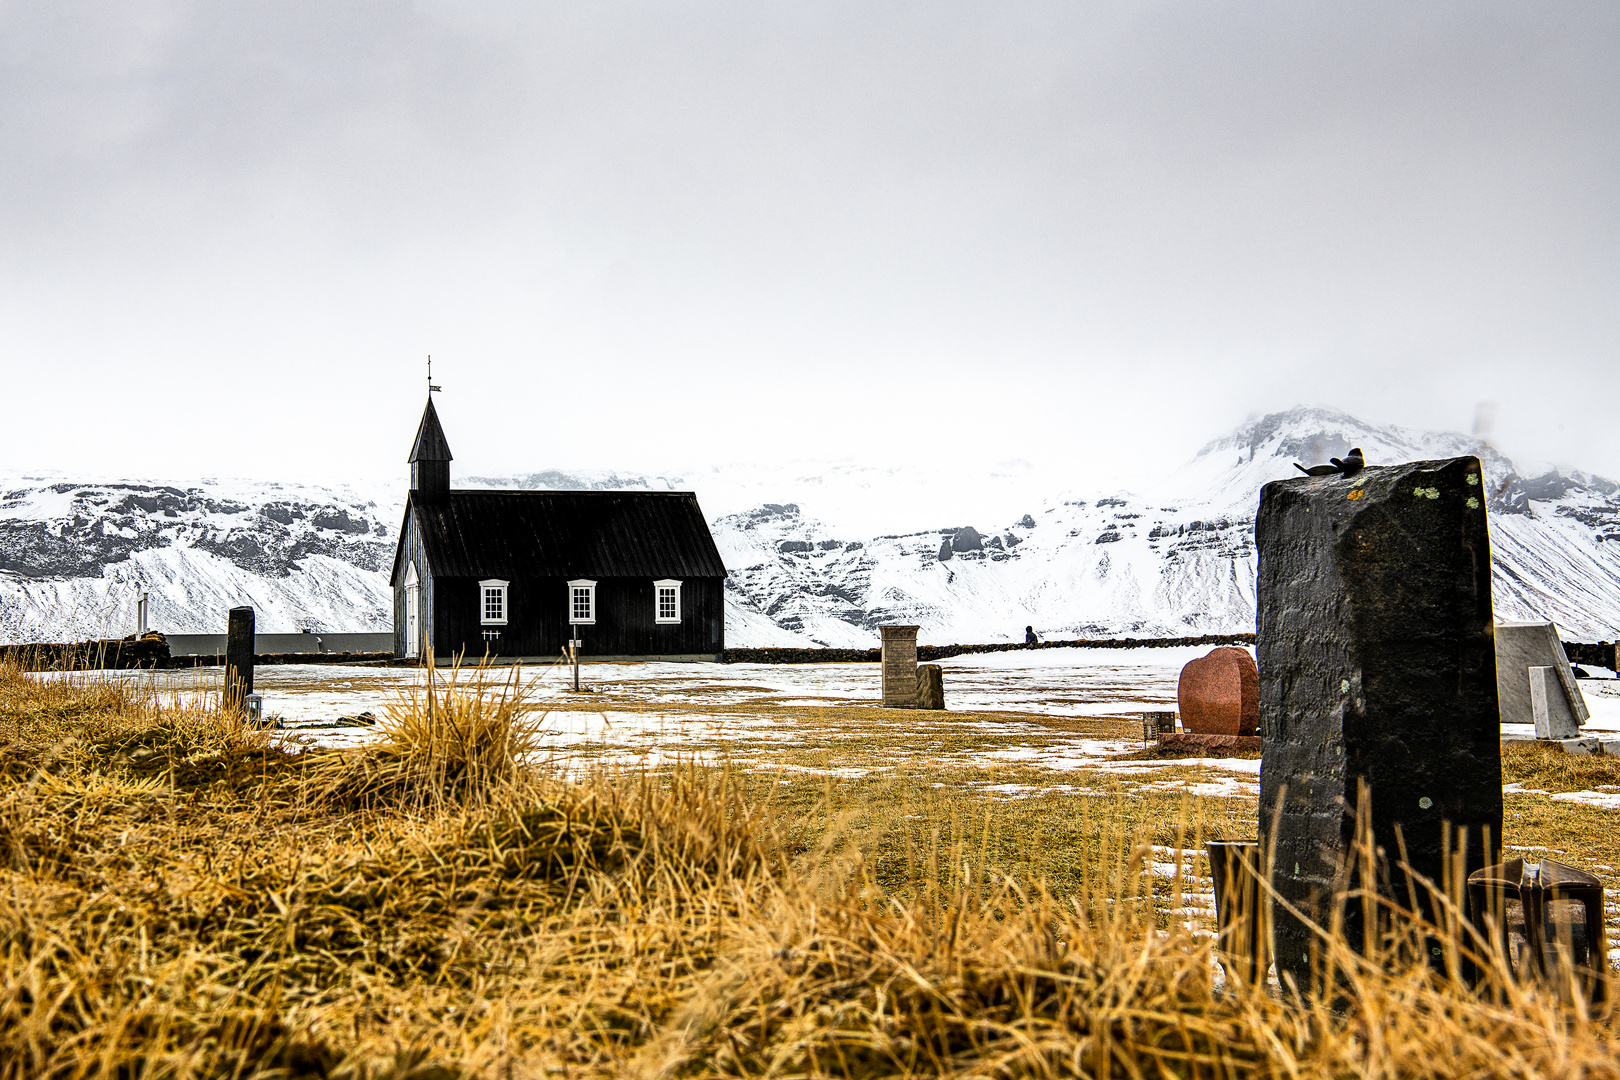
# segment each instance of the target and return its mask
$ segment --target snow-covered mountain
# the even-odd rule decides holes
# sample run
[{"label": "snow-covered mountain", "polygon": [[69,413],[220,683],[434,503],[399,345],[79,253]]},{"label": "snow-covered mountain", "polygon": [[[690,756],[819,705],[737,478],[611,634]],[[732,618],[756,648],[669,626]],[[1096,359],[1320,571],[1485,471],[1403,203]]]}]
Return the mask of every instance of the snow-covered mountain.
[{"label": "snow-covered mountain", "polygon": [[349,489],[249,481],[205,482],[185,487],[128,481],[76,482],[61,477],[0,477],[0,643],[123,635],[135,629],[137,592],[147,590],[150,627],[174,633],[223,632],[229,607],[253,604],[261,632],[390,629],[391,613],[386,577],[393,555],[403,492],[389,507]]},{"label": "snow-covered mountain", "polygon": [[778,503],[715,521],[736,606],[820,643],[869,645],[879,622],[918,622],[925,640],[937,642],[1016,640],[1027,623],[1047,637],[1162,636],[1253,630],[1255,563],[1253,520],[1260,489],[1268,481],[1297,475],[1292,463],[1317,464],[1359,445],[1372,465],[1477,453],[1485,468],[1493,545],[1495,606],[1501,618],[1551,617],[1570,639],[1611,640],[1620,636],[1620,543],[1620,484],[1578,471],[1523,477],[1509,460],[1475,439],[1369,425],[1335,410],[1301,408],[1261,418],[1206,446],[1183,469],[1142,490],[1050,499],[1016,520],[948,523],[904,535],[850,538],[803,515],[796,505]]},{"label": "snow-covered mountain", "polygon": [[[1251,630],[1254,612],[1253,517],[1261,485],[1360,445],[1371,464],[1476,453],[1484,463],[1491,517],[1497,612],[1502,618],[1552,617],[1571,639],[1610,640],[1620,634],[1620,485],[1578,471],[1522,477],[1509,459],[1468,437],[1373,426],[1332,410],[1301,408],[1263,417],[1206,446],[1183,468],[1135,491],[1039,493],[1004,470],[981,476],[1000,497],[956,502],[902,470],[868,465],[773,471],[754,466],[670,475],[549,473],[457,479],[457,486],[697,490],[729,570],[727,638],[730,645],[873,645],[879,622],[916,622],[930,642],[1016,640],[1030,624],[1047,637],[1176,635]],[[152,591],[151,625],[175,631],[219,630],[231,605],[253,602],[265,630],[375,630],[389,627],[387,577],[404,491],[378,493],[245,482],[177,487],[19,478],[0,481],[0,641],[40,640],[130,631],[136,586]],[[874,531],[873,523],[894,520],[897,505],[915,524],[909,531]]]}]

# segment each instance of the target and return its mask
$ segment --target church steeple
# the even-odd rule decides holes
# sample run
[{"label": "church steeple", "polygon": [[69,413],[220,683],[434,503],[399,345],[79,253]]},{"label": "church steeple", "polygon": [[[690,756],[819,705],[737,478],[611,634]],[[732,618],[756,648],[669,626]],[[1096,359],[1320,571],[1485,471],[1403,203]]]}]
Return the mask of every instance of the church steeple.
[{"label": "church steeple", "polygon": [[449,491],[449,466],[452,456],[430,396],[428,400],[408,462],[411,467],[411,493],[421,502],[437,502],[447,498]]}]

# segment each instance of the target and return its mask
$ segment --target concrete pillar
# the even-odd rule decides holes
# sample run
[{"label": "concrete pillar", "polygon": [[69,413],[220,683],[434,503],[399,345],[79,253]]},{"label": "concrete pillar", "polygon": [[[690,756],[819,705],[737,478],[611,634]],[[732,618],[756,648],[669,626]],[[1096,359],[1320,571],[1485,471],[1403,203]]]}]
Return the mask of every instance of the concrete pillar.
[{"label": "concrete pillar", "polygon": [[[1404,842],[1411,868],[1438,884],[1445,880],[1445,828],[1466,829],[1466,873],[1497,861],[1502,831],[1501,760],[1491,592],[1491,562],[1482,477],[1477,457],[1366,468],[1350,478],[1338,475],[1271,482],[1262,490],[1257,518],[1257,648],[1263,751],[1259,821],[1263,850],[1274,851],[1271,880],[1276,893],[1327,927],[1352,867],[1355,807],[1362,784],[1369,790],[1372,839],[1391,861],[1390,900],[1407,907],[1407,880],[1395,868]],[[1304,989],[1311,985],[1314,937],[1278,903],[1273,914],[1276,964]],[[1354,944],[1361,936],[1359,904],[1344,910],[1346,934]],[[1417,886],[1419,909],[1427,909],[1422,886]]]},{"label": "concrete pillar", "polygon": [[226,708],[240,708],[244,697],[253,691],[254,665],[255,613],[251,606],[230,608],[227,633],[225,673],[223,692],[223,703]]},{"label": "concrete pillar", "polygon": [[1558,740],[1580,738],[1578,721],[1570,708],[1556,668],[1552,666],[1529,666],[1527,670],[1530,693],[1532,721],[1536,738]]},{"label": "concrete pillar", "polygon": [[882,703],[883,707],[916,708],[918,683],[917,662],[917,636],[920,628],[915,625],[879,626],[882,639]]}]

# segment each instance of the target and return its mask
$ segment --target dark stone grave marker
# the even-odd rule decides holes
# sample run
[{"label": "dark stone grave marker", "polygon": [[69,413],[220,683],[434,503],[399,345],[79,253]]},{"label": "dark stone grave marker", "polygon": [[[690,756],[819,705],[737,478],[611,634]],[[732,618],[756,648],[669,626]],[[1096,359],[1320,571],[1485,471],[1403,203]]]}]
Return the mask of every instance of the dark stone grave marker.
[{"label": "dark stone grave marker", "polygon": [[241,709],[244,697],[252,693],[254,674],[255,613],[251,605],[229,609],[223,693],[223,705],[229,709]]},{"label": "dark stone grave marker", "polygon": [[924,710],[945,710],[943,687],[942,670],[938,664],[920,664],[917,669],[917,708]]},{"label": "dark stone grave marker", "polygon": [[[1480,465],[1475,457],[1365,469],[1353,476],[1310,477],[1269,483],[1262,491],[1256,525],[1258,553],[1257,657],[1263,742],[1259,818],[1263,850],[1276,850],[1271,879],[1275,892],[1325,927],[1331,920],[1335,892],[1348,886],[1359,783],[1371,793],[1371,835],[1393,866],[1401,859],[1400,834],[1411,868],[1439,885],[1445,878],[1443,822],[1467,830],[1466,873],[1496,863],[1501,841],[1502,805],[1498,704],[1492,628],[1491,560]],[[1274,904],[1275,962],[1302,990],[1310,987],[1314,935],[1279,904]],[[1360,905],[1346,905],[1344,926],[1352,944],[1360,943]],[[1391,898],[1407,907],[1407,881],[1396,874]]]}]

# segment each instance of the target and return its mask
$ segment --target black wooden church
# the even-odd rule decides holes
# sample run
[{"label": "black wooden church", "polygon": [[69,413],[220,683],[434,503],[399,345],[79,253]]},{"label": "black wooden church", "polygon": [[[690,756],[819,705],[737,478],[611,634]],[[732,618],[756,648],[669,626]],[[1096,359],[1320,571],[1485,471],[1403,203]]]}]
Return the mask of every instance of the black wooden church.
[{"label": "black wooden church", "polygon": [[571,636],[582,640],[581,655],[711,659],[724,648],[723,585],[726,571],[693,492],[451,490],[448,478],[451,454],[430,396],[410,456],[410,489],[392,572],[396,658],[422,657],[430,648],[439,664],[460,653],[468,663],[484,658],[558,658]]}]

